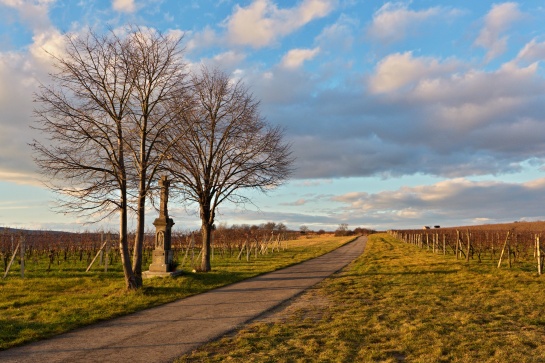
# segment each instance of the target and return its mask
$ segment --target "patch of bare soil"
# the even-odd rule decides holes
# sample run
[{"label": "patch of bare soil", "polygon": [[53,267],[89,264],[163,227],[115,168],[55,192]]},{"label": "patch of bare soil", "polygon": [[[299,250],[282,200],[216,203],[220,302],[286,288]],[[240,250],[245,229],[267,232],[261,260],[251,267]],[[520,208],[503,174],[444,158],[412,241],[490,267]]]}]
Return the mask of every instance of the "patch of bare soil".
[{"label": "patch of bare soil", "polygon": [[327,297],[321,294],[316,290],[312,288],[272,309],[258,317],[252,322],[276,323],[280,323],[288,321],[295,317],[304,320],[309,319],[313,321],[317,321],[321,320],[324,313],[331,302]]}]

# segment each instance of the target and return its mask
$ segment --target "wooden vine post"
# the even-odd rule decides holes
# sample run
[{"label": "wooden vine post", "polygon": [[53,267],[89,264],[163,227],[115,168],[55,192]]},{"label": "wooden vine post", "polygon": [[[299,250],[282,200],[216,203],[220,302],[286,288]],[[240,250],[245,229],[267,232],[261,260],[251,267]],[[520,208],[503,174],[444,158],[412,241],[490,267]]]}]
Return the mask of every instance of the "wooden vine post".
[{"label": "wooden vine post", "polygon": [[[510,231],[508,231],[507,234],[502,250],[500,254],[499,262],[498,263],[497,268],[500,268],[501,266],[502,259],[505,251],[505,249],[508,244],[510,240]],[[511,267],[510,264],[509,267]],[[509,251],[510,253],[510,248]]]},{"label": "wooden vine post", "polygon": [[[13,253],[9,263],[3,276],[3,279],[5,279],[8,274],[13,262],[18,251],[20,246],[20,242],[19,242],[16,247]],[[13,239],[12,237],[12,241],[13,243]]]},{"label": "wooden vine post", "polygon": [[[462,241],[463,243],[462,236],[459,231],[460,230],[456,230],[457,237],[456,238],[456,251],[457,259],[461,258],[463,254],[464,256],[465,254],[463,248]],[[469,252],[468,250],[468,254],[469,256]]]},{"label": "wooden vine post", "polygon": [[460,239],[460,231],[456,230],[456,252],[455,250],[456,255],[456,259],[458,259],[458,246],[459,242],[458,242]]},{"label": "wooden vine post", "polygon": [[538,275],[542,275],[543,263],[541,252],[540,243],[540,237],[541,236],[537,235],[535,237],[535,244],[537,261],[537,265]]},{"label": "wooden vine post", "polygon": [[108,241],[105,241],[102,245],[97,253],[91,262],[88,266],[85,272],[89,272],[89,271],[96,260],[100,255],[101,251],[103,250],[106,245]]},{"label": "wooden vine post", "polygon": [[510,269],[512,267],[511,256],[511,239],[509,239],[509,241],[507,245],[508,253],[508,265]]},{"label": "wooden vine post", "polygon": [[467,233],[467,249],[466,262],[468,262],[469,264],[470,252],[471,246],[470,233],[468,228]]}]

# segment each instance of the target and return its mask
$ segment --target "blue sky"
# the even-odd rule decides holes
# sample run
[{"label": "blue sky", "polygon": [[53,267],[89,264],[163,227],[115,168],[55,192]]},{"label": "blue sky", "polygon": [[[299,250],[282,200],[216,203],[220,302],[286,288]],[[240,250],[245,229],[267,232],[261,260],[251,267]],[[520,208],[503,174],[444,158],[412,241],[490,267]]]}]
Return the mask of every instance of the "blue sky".
[{"label": "blue sky", "polygon": [[[470,1],[359,1],[355,0],[249,1],[202,1],[120,0],[110,1],[0,0],[0,215],[0,226],[51,229],[95,229],[73,216],[53,213],[50,209],[55,196],[41,185],[28,144],[34,138],[44,137],[32,129],[33,94],[39,82],[47,83],[52,64],[44,50],[62,55],[64,32],[80,33],[91,27],[100,32],[130,23],[184,35],[185,55],[189,68],[204,64],[220,67],[237,79],[242,79],[261,102],[261,111],[270,123],[285,126],[287,140],[292,143],[297,168],[289,183],[264,195],[248,193],[255,205],[222,205],[216,222],[226,224],[281,222],[296,230],[303,224],[312,229],[335,229],[339,223],[370,228],[419,228],[423,225],[452,226],[522,220],[545,220],[545,1],[513,2]],[[193,207],[170,206],[178,229],[197,228],[199,223]]]}]

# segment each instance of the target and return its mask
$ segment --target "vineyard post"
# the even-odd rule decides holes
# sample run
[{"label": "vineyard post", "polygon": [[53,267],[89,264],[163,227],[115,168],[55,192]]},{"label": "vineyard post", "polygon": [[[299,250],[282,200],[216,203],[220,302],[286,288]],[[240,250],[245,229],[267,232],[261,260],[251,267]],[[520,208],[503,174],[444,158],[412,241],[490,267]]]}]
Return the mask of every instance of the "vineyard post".
[{"label": "vineyard post", "polygon": [[430,234],[426,233],[426,244],[428,252],[429,250],[429,246],[430,248],[429,243],[429,235]]},{"label": "vineyard post", "polygon": [[25,264],[25,238],[21,233],[20,240],[21,247],[20,250],[20,259],[21,261],[20,266],[20,270],[21,278],[24,278]]},{"label": "vineyard post", "polygon": [[537,234],[537,238],[539,246],[539,264],[541,267],[541,273],[543,273],[543,261],[545,258],[545,257],[542,252],[544,252],[541,249],[540,236],[538,235]]},{"label": "vineyard post", "polygon": [[469,264],[470,252],[471,246],[470,233],[468,228],[467,231],[467,249],[466,262],[468,262]]},{"label": "vineyard post", "polygon": [[455,251],[456,255],[456,259],[459,259],[458,246],[459,248],[459,232],[460,231],[456,230],[457,237],[456,238],[456,249]]},{"label": "vineyard post", "polygon": [[242,246],[237,257],[237,260],[240,260],[243,252],[244,252],[244,249],[248,247],[246,247],[247,245],[247,238],[245,242]]},{"label": "vineyard post", "polygon": [[446,255],[446,234],[443,234],[443,255]]},{"label": "vineyard post", "polygon": [[107,241],[103,243],[100,249],[95,256],[87,268],[86,271],[87,273],[90,270],[95,261],[99,256],[101,251],[103,250],[105,246]]},{"label": "vineyard post", "polygon": [[536,258],[537,256],[537,236],[539,235],[535,234],[534,236],[534,240],[533,257]]},{"label": "vineyard post", "polygon": [[[3,279],[6,278],[7,274],[8,274],[12,264],[14,260],[18,250],[20,246],[18,243],[13,253],[9,263],[3,276]],[[12,240],[13,242],[13,238],[12,236]]]},{"label": "vineyard post", "polygon": [[511,258],[511,240],[510,238],[507,246],[508,250],[508,265],[510,269],[512,267]]},{"label": "vineyard post", "polygon": [[500,254],[499,262],[498,263],[497,268],[500,268],[501,266],[502,258],[506,247],[509,240],[510,231],[508,231],[507,234],[506,239],[504,245]]},{"label": "vineyard post", "polygon": [[541,255],[540,246],[540,239],[539,235],[536,235],[535,238],[535,242],[537,258],[537,263],[538,275],[541,275],[542,273]]}]

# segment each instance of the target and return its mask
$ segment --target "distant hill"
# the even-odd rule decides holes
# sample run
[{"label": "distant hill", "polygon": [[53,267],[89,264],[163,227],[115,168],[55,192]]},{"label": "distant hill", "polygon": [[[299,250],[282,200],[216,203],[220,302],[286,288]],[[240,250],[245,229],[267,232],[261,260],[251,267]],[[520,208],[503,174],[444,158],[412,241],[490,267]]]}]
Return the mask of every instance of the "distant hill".
[{"label": "distant hill", "polygon": [[0,233],[6,233],[15,234],[20,233],[29,234],[38,233],[42,234],[45,232],[55,234],[72,234],[73,232],[60,231],[42,230],[21,229],[6,227],[0,227]]}]

